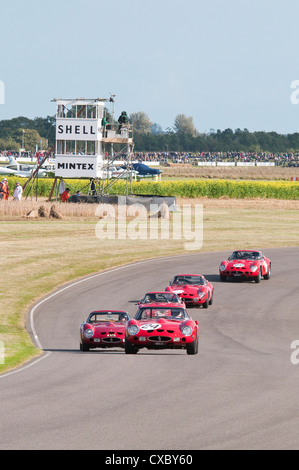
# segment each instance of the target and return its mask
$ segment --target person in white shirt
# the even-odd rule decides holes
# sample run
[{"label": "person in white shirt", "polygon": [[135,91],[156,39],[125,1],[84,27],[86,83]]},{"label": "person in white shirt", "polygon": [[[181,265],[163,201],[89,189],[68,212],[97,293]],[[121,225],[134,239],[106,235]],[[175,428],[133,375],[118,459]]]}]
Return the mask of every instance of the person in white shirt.
[{"label": "person in white shirt", "polygon": [[13,200],[20,201],[22,197],[23,188],[22,187],[18,181],[16,184],[16,187],[13,194]]}]

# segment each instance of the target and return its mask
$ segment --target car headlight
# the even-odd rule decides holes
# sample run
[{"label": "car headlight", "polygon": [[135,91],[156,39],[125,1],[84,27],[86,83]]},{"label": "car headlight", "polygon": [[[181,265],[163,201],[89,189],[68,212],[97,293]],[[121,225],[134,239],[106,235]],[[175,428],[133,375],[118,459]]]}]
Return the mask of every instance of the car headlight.
[{"label": "car headlight", "polygon": [[182,329],[182,334],[185,336],[190,336],[192,333],[192,329],[191,327],[187,325],[188,326],[184,326]]},{"label": "car headlight", "polygon": [[205,292],[199,290],[198,293],[198,297],[201,299],[205,296]]},{"label": "car headlight", "polygon": [[128,328],[128,333],[131,335],[136,335],[139,331],[139,327],[136,325],[130,325]]},{"label": "car headlight", "polygon": [[91,338],[94,334],[94,331],[90,328],[87,329],[83,331],[85,332],[83,333],[84,335],[87,339]]},{"label": "car headlight", "polygon": [[250,269],[252,272],[256,272],[258,270],[258,266],[254,265],[252,265],[251,264]]},{"label": "car headlight", "polygon": [[220,270],[223,271],[225,271],[226,267],[226,265],[225,264],[221,264],[220,266]]}]

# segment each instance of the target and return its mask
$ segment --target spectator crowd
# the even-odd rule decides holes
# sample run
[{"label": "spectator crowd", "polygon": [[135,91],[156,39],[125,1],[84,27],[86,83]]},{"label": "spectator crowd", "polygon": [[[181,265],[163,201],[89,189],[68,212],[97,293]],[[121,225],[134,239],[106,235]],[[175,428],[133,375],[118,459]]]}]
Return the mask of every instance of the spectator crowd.
[{"label": "spectator crowd", "polygon": [[[197,153],[175,152],[135,152],[133,156],[134,160],[146,162],[159,162],[160,164],[175,163],[184,163],[195,164],[198,162],[251,162],[261,162],[274,163],[279,166],[292,166],[299,167],[299,153],[292,154],[284,153],[269,153],[263,152],[258,154],[254,152],[205,152]],[[126,158],[126,155],[122,155],[122,158]]]},{"label": "spectator crowd", "polygon": [[[299,153],[273,153],[263,152],[259,153],[251,152],[202,152],[198,153],[178,152],[171,151],[169,152],[133,152],[133,160],[144,162],[156,162],[162,165],[166,165],[170,163],[183,163],[196,164],[199,162],[254,162],[261,162],[274,163],[278,166],[284,166],[299,167]],[[37,158],[36,152],[26,152],[21,155],[15,151],[0,151],[0,157],[7,157],[11,155],[16,158],[21,157],[26,157],[35,162]],[[127,160],[127,154],[118,155],[120,160]],[[54,154],[49,156],[50,158],[54,157]]]}]

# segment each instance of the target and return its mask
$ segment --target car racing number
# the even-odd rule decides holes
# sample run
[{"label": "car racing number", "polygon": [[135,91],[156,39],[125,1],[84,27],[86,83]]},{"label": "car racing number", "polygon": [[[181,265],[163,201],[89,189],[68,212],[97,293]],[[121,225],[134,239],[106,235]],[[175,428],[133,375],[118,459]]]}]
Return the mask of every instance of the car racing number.
[{"label": "car racing number", "polygon": [[156,323],[148,323],[150,324],[145,324],[140,327],[141,330],[146,330],[146,331],[150,330],[154,330],[160,327],[160,325]]}]

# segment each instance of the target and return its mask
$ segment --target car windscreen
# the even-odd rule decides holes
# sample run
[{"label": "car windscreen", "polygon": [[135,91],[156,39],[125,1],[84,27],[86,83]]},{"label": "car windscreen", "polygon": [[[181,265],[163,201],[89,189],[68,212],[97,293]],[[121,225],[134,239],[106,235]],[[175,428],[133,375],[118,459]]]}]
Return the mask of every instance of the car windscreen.
[{"label": "car windscreen", "polygon": [[173,281],[173,284],[184,285],[182,284],[199,285],[204,285],[204,278],[201,276],[176,276]]},{"label": "car windscreen", "polygon": [[169,308],[165,307],[161,308],[157,307],[158,308],[151,307],[149,308],[145,307],[140,309],[139,310],[135,318],[139,320],[156,319],[164,318],[168,319],[175,318],[180,319],[189,318],[189,317],[185,309],[181,308]]},{"label": "car windscreen", "polygon": [[128,321],[128,315],[124,312],[96,312],[90,314],[87,322],[90,323],[107,322],[111,322]]},{"label": "car windscreen", "polygon": [[242,259],[253,260],[257,260],[261,259],[261,255],[259,252],[245,251],[236,251],[231,255],[230,259]]},{"label": "car windscreen", "polygon": [[168,292],[164,292],[162,293],[151,293],[146,295],[143,301],[145,303],[155,302],[159,302],[163,303],[164,302],[179,302],[179,300],[176,294]]}]

